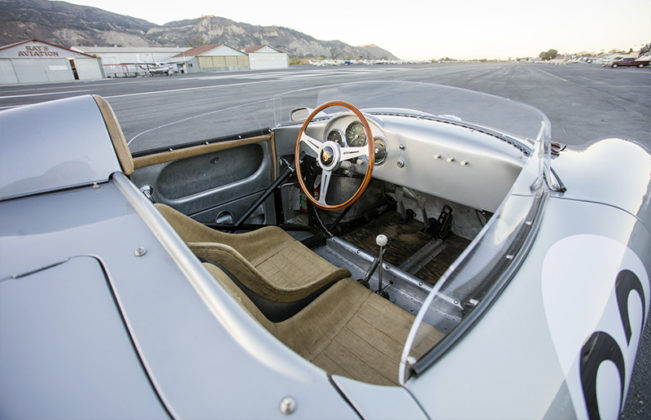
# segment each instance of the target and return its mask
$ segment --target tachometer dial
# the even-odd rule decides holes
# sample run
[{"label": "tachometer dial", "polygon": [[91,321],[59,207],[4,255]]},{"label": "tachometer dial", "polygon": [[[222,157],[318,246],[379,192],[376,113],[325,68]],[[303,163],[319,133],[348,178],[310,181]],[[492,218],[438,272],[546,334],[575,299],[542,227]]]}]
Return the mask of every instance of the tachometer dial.
[{"label": "tachometer dial", "polygon": [[374,138],[375,154],[375,164],[378,165],[382,164],[386,159],[387,155],[386,145],[384,141],[385,140],[383,140],[379,138]]},{"label": "tachometer dial", "polygon": [[329,141],[335,142],[342,146],[345,146],[343,139],[342,133],[340,130],[334,129],[335,130],[331,130],[328,134],[327,139]]},{"label": "tachometer dial", "polygon": [[345,133],[347,144],[352,147],[360,147],[366,145],[366,135],[364,129],[364,127],[361,122],[355,121],[348,126]]}]

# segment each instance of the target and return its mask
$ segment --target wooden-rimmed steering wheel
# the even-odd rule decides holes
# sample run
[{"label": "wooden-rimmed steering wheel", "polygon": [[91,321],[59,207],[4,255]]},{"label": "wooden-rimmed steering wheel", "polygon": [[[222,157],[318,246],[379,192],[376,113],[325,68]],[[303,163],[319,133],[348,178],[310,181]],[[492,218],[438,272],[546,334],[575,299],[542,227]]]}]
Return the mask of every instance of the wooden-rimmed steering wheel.
[{"label": "wooden-rimmed steering wheel", "polygon": [[[295,166],[298,179],[301,190],[316,207],[325,210],[337,210],[345,208],[353,204],[365,191],[370,181],[374,165],[375,155],[374,141],[369,124],[361,111],[351,104],[341,101],[332,101],[321,105],[310,114],[303,124],[298,135],[295,152]],[[333,141],[322,142],[306,134],[306,128],[317,114],[327,108],[335,106],[346,108],[354,113],[363,126],[367,141],[366,146],[356,147],[344,147]],[[326,198],[333,171],[337,170],[343,161],[355,159],[366,155],[367,165],[365,174],[361,184],[354,194],[342,203],[334,204],[327,204]],[[304,182],[300,167],[301,153],[301,142],[307,146],[307,154],[315,158],[318,165],[321,169],[321,180],[319,198],[315,198]]]}]

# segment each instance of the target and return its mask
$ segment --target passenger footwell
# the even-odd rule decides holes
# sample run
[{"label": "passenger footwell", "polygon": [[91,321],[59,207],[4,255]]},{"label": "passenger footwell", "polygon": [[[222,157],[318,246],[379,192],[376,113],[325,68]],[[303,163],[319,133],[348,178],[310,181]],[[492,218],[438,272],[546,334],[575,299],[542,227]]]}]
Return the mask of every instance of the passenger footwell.
[{"label": "passenger footwell", "polygon": [[[345,240],[373,255],[377,255],[378,248],[375,242],[376,236],[381,233],[387,235],[389,239],[384,260],[398,267],[404,264],[415,254],[424,247],[431,245],[433,239],[431,234],[422,231],[423,223],[413,219],[406,222],[402,221],[400,215],[396,212],[386,212],[373,220],[341,236]],[[415,266],[417,271],[410,273],[433,285],[468,245],[470,241],[451,233],[447,238],[443,240],[441,245],[432,247],[431,259]]]}]

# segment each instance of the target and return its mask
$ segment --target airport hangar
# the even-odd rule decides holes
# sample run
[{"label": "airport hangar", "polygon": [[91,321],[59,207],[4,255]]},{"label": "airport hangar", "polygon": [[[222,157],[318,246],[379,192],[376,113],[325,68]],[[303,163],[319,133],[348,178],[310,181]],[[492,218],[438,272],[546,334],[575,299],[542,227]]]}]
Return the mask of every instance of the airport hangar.
[{"label": "airport hangar", "polygon": [[276,69],[289,68],[289,59],[287,54],[266,45],[260,45],[236,49],[224,44],[212,44],[189,48],[167,47],[97,47],[75,46],[73,50],[101,57],[106,77],[131,77],[149,74],[150,67],[163,63],[171,63],[176,65],[175,71],[179,73],[190,73]]},{"label": "airport hangar", "polygon": [[266,45],[260,45],[258,46],[247,47],[242,50],[247,53],[249,57],[249,63],[251,70],[259,70],[276,69],[289,68],[289,58],[287,54],[283,52]]},{"label": "airport hangar", "polygon": [[33,39],[0,47],[0,84],[36,83],[49,82],[64,82],[78,80],[96,80],[105,78],[100,59],[92,55],[76,51],[38,39]]},{"label": "airport hangar", "polygon": [[155,66],[160,63],[166,63],[173,56],[189,49],[188,48],[170,47],[122,47],[114,46],[110,47],[84,46],[72,46],[72,50],[100,57],[106,77],[126,77],[145,76],[148,74],[149,66]]},{"label": "airport hangar", "polygon": [[196,47],[180,53],[169,59],[169,63],[176,63],[183,68],[185,72],[190,73],[247,70],[260,70],[288,68],[289,62],[287,54],[268,46],[262,46],[246,47],[239,50],[228,46],[224,44],[210,44]]},{"label": "airport hangar", "polygon": [[277,69],[287,68],[289,64],[288,55],[269,46],[260,46],[248,47],[238,50],[223,44],[211,44],[188,49],[182,48],[152,47],[93,47],[75,46],[70,49],[40,40],[34,39],[0,47],[0,84],[52,82],[80,80],[95,80],[107,77],[129,77],[149,75],[150,66],[155,66],[161,63],[172,63],[176,65],[176,71],[188,73]]}]

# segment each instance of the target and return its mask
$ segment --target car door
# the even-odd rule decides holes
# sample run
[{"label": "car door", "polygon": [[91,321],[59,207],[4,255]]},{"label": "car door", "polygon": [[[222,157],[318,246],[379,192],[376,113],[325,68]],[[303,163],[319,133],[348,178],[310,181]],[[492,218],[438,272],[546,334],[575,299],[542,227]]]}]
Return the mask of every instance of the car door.
[{"label": "car door", "polygon": [[[248,137],[218,140],[176,148],[171,148],[143,153],[134,153],[134,162],[135,170],[130,178],[145,195],[154,202],[164,203],[201,222],[235,223],[259,197],[277,176],[277,168],[274,137],[272,132],[248,136]],[[245,222],[249,223],[275,223],[274,201],[270,198],[257,208]]]}]

